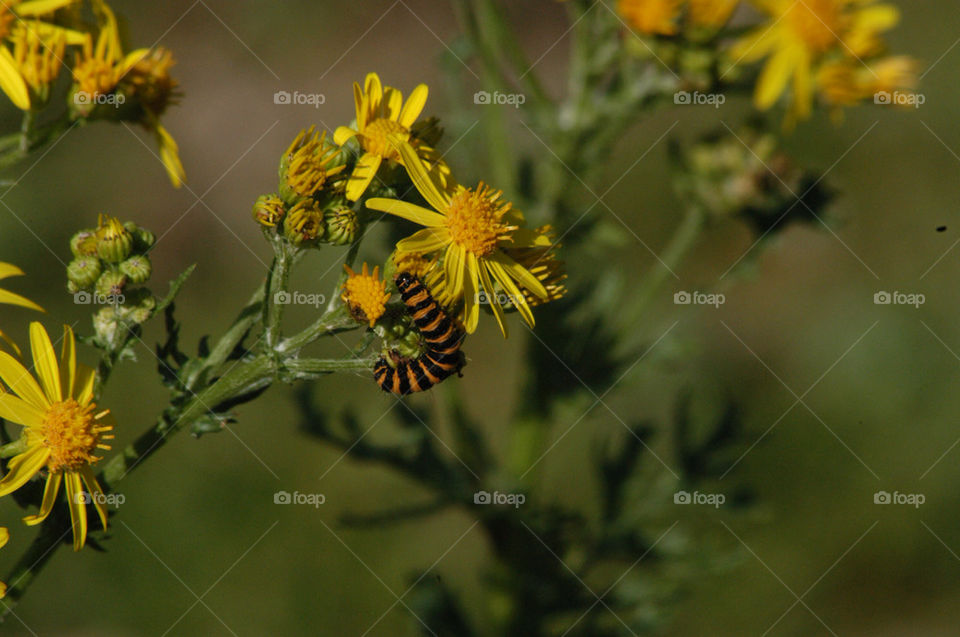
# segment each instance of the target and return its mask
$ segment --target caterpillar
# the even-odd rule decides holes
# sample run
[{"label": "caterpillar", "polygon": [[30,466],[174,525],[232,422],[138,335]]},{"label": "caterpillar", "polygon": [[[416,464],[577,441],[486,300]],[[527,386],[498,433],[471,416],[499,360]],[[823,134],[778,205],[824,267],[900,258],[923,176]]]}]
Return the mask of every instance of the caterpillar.
[{"label": "caterpillar", "polygon": [[390,353],[393,365],[382,355],[374,366],[374,378],[382,390],[401,396],[416,392],[425,391],[455,373],[459,373],[463,365],[460,349],[464,334],[444,312],[421,281],[409,273],[402,272],[396,276],[396,284],[407,310],[423,339],[425,348],[417,358],[402,358],[394,352]]}]

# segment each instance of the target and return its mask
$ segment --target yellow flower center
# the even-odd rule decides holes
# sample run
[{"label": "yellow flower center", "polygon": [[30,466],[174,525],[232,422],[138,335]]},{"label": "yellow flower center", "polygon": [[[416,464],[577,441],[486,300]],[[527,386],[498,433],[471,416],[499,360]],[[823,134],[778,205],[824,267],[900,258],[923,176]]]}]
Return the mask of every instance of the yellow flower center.
[{"label": "yellow flower center", "polygon": [[502,223],[502,217],[511,207],[510,203],[503,204],[498,201],[503,192],[494,190],[481,182],[475,189],[463,189],[454,195],[446,212],[446,225],[454,242],[469,252],[479,257],[488,256],[496,250],[499,240],[506,238],[514,227]]},{"label": "yellow flower center", "polygon": [[842,28],[842,17],[840,4],[839,0],[803,0],[792,5],[784,17],[786,21],[801,40],[814,51],[823,52],[838,44],[839,40],[839,34]]},{"label": "yellow flower center", "polygon": [[73,399],[54,403],[47,411],[39,432],[42,436],[42,444],[50,450],[48,468],[50,472],[74,471],[100,460],[94,453],[94,449],[110,450],[110,445],[102,444],[101,440],[112,439],[113,435],[105,435],[113,426],[98,424],[99,419],[108,414],[109,409],[97,414],[93,414],[96,405],[92,403],[83,407]]},{"label": "yellow flower center", "polygon": [[395,135],[408,142],[410,135],[409,130],[394,120],[379,118],[367,124],[362,133],[362,145],[365,151],[399,162],[399,154],[389,141],[389,135]]},{"label": "yellow flower center", "polygon": [[378,318],[384,314],[386,301],[390,298],[385,292],[386,282],[379,279],[379,266],[375,267],[372,274],[369,274],[365,263],[361,273],[356,273],[347,268],[349,276],[344,285],[344,291],[341,298],[347,303],[354,318],[360,322],[367,322],[372,328]]},{"label": "yellow flower center", "polygon": [[14,21],[16,16],[13,12],[13,8],[18,4],[20,0],[13,0],[0,4],[0,40],[5,38],[11,33],[11,26]]}]

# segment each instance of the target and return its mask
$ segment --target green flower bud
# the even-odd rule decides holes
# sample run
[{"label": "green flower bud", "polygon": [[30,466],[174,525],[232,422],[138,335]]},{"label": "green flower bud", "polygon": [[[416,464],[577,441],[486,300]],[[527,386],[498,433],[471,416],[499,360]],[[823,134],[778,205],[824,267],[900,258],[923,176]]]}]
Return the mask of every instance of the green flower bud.
[{"label": "green flower bud", "polygon": [[145,282],[150,278],[152,271],[151,263],[148,257],[143,255],[135,255],[120,264],[119,269],[122,274],[126,276],[129,281],[134,284],[140,284]]},{"label": "green flower bud", "polygon": [[124,321],[135,323],[144,323],[150,318],[157,305],[157,301],[150,291],[144,288],[140,288],[129,292],[125,297],[123,305],[119,309],[119,315]]},{"label": "green flower bud", "polygon": [[96,282],[95,290],[98,295],[102,297],[118,296],[123,294],[123,290],[126,283],[126,277],[121,273],[111,270],[104,271]]},{"label": "green flower bud", "polygon": [[277,195],[272,194],[268,195],[263,195],[258,198],[253,209],[253,216],[254,220],[263,226],[271,228],[276,227],[282,220],[286,213],[286,209],[283,200]]},{"label": "green flower bud", "polygon": [[97,241],[95,231],[91,230],[84,230],[75,234],[70,241],[70,246],[72,254],[76,257],[91,256],[96,255],[97,251]]},{"label": "green flower bud", "polygon": [[95,284],[100,276],[102,270],[100,261],[97,257],[89,256],[83,256],[73,260],[67,267],[67,275],[70,282],[76,285],[77,289],[85,289],[89,288]]},{"label": "green flower bud", "polygon": [[132,233],[134,238],[134,251],[139,254],[144,254],[153,246],[156,240],[154,233],[144,228],[138,227],[135,232]]},{"label": "green flower bud", "polygon": [[323,213],[312,200],[307,199],[296,204],[289,212],[284,221],[284,235],[289,242],[296,246],[307,244],[312,244],[324,237],[325,227]]},{"label": "green flower bud", "polygon": [[132,252],[134,240],[131,234],[117,218],[105,216],[101,216],[100,223],[96,233],[97,241],[97,254],[104,260],[110,263],[119,263],[125,260]]},{"label": "green flower bud", "polygon": [[343,207],[336,210],[327,211],[324,216],[326,232],[326,241],[331,244],[336,245],[347,245],[353,243],[357,238],[360,228],[360,223],[357,212],[351,208],[347,207]]}]

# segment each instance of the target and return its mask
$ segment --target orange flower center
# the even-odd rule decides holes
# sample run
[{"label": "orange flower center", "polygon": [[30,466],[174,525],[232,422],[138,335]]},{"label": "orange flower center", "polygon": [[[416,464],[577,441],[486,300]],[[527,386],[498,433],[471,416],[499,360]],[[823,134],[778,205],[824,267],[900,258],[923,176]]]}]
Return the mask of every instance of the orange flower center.
[{"label": "orange flower center", "polygon": [[362,132],[362,145],[365,151],[399,162],[400,156],[389,141],[389,135],[395,135],[408,142],[410,135],[409,130],[394,120],[379,118],[369,123]]},{"label": "orange flower center", "polygon": [[95,403],[83,406],[73,399],[55,403],[48,409],[39,432],[42,436],[42,444],[50,450],[48,468],[50,472],[74,471],[100,460],[94,453],[95,449],[109,450],[110,446],[100,441],[114,438],[106,433],[112,430],[112,426],[98,424],[99,419],[108,414],[109,410],[94,415]]},{"label": "orange flower center", "polygon": [[347,303],[354,318],[361,322],[368,322],[371,328],[375,323],[385,312],[385,304],[389,296],[385,291],[386,282],[379,278],[379,266],[375,267],[372,274],[369,274],[365,263],[361,274],[348,269],[349,276],[344,285],[344,291],[341,298]]},{"label": "orange flower center", "polygon": [[836,0],[802,0],[792,5],[788,10],[784,18],[799,38],[814,51],[821,52],[828,50],[839,43],[839,34],[842,28],[842,17],[840,3]]},{"label": "orange flower center", "polygon": [[506,236],[514,227],[502,224],[502,217],[511,207],[509,203],[503,204],[498,201],[502,193],[494,190],[481,182],[476,189],[464,189],[454,195],[446,212],[446,225],[454,242],[469,252],[479,257],[488,256],[497,249],[498,241]]}]

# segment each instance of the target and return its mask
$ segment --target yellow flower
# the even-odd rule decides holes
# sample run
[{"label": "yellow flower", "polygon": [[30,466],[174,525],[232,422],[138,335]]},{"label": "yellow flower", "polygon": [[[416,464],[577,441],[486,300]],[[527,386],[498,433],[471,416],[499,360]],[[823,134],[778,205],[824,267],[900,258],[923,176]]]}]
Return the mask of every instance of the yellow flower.
[{"label": "yellow flower", "polygon": [[638,31],[647,34],[673,35],[677,33],[677,21],[683,4],[682,0],[618,0],[618,11],[631,26]]},{"label": "yellow flower", "polygon": [[0,5],[0,89],[9,97],[16,107],[22,110],[30,110],[31,104],[28,81],[23,75],[21,66],[15,57],[3,43],[11,39],[25,39],[24,33],[31,33],[47,46],[52,45],[57,37],[62,37],[67,45],[80,44],[83,40],[84,35],[76,31],[58,26],[46,21],[59,9],[75,4],[80,0],[4,0]]},{"label": "yellow flower", "polygon": [[566,294],[567,290],[564,282],[567,277],[564,267],[564,263],[557,258],[557,252],[560,246],[552,241],[552,227],[544,226],[535,230],[536,235],[545,239],[539,242],[547,244],[524,247],[508,247],[503,250],[519,264],[528,270],[542,283],[548,295],[544,298],[537,297],[527,289],[523,290],[526,301],[532,306],[560,299]]},{"label": "yellow flower", "polygon": [[739,0],[689,0],[687,16],[690,23],[699,26],[703,26],[716,29],[722,27],[729,19],[731,15],[739,3]]},{"label": "yellow flower", "polygon": [[[37,304],[22,296],[6,290],[0,289],[0,304],[5,304],[18,306],[43,312],[44,310]],[[8,263],[0,262],[0,280],[15,276],[20,276],[24,274],[22,270],[16,266]],[[17,345],[0,329],[0,339],[8,343],[11,348],[19,355],[20,351]]]},{"label": "yellow flower", "polygon": [[[135,50],[124,56],[120,43],[119,30],[115,16],[105,3],[98,3],[104,23],[94,44],[88,34],[74,66],[73,102],[75,110],[83,116],[88,116],[98,104],[97,97],[117,92],[134,100],[139,108],[132,117],[124,113],[123,118],[134,119],[154,135],[160,150],[160,158],[174,187],[179,188],[185,179],[185,172],[179,156],[179,147],[171,135],[160,123],[160,119],[167,107],[175,102],[177,83],[168,72],[174,63],[172,54],[164,48]],[[118,100],[117,105],[124,104]]]},{"label": "yellow flower", "polygon": [[519,227],[523,220],[520,213],[512,209],[511,204],[500,200],[501,193],[482,183],[472,189],[451,182],[446,188],[439,185],[408,143],[397,140],[397,147],[412,181],[425,200],[433,207],[434,211],[403,201],[376,197],[367,202],[368,208],[388,212],[426,227],[397,244],[397,251],[425,254],[442,252],[446,287],[451,298],[457,301],[463,300],[463,321],[468,332],[473,334],[478,324],[480,291],[492,300],[492,307],[503,334],[508,334],[495,282],[514,300],[521,315],[530,326],[534,326],[534,319],[521,287],[546,301],[548,294],[541,281],[506,252],[506,248],[520,248],[549,245],[549,239],[531,230]]},{"label": "yellow flower", "polygon": [[810,116],[817,72],[823,62],[833,58],[851,57],[860,60],[874,56],[883,49],[879,34],[895,26],[900,14],[892,4],[877,4],[872,0],[752,0],[756,5],[770,16],[770,23],[761,25],[741,39],[730,51],[736,62],[752,62],[767,57],[767,61],[757,83],[754,99],[758,108],[767,109],[777,102],[788,89],[792,92],[788,114],[790,121]]},{"label": "yellow flower", "polygon": [[835,107],[834,116],[840,116],[840,107],[855,105],[859,101],[879,96],[889,97],[896,92],[911,94],[916,87],[918,70],[916,61],[906,56],[888,56],[866,66],[857,60],[847,59],[829,62],[822,65],[818,72],[817,83],[822,98],[828,105]]},{"label": "yellow flower", "polygon": [[84,547],[87,531],[86,502],[93,501],[103,527],[107,528],[107,511],[104,505],[103,492],[90,466],[102,458],[95,455],[97,449],[110,449],[103,441],[111,439],[113,426],[105,422],[110,410],[97,411],[93,398],[95,374],[93,370],[76,362],[74,335],[69,326],[64,326],[63,344],[59,364],[47,332],[39,322],[30,324],[31,349],[39,383],[18,360],[0,351],[0,376],[11,392],[0,394],[0,417],[23,426],[24,451],[9,460],[7,474],[0,482],[0,497],[18,489],[42,471],[46,469],[46,484],[39,513],[23,518],[27,525],[42,523],[50,513],[58,495],[61,484],[65,482],[68,505],[71,515],[75,551]]},{"label": "yellow flower", "polygon": [[337,149],[326,144],[326,132],[319,134],[312,125],[310,129],[301,131],[284,154],[281,193],[285,198],[311,197],[321,190],[329,181],[343,170],[344,166],[329,167],[330,163],[335,160],[338,154]]},{"label": "yellow flower", "polygon": [[[354,82],[354,92],[357,130],[340,125],[334,133],[334,142],[341,147],[351,138],[356,138],[360,145],[362,152],[346,185],[347,200],[356,201],[361,197],[375,176],[383,160],[404,162],[390,142],[390,136],[396,136],[405,141],[415,142],[411,135],[411,128],[423,110],[428,96],[428,87],[424,84],[418,85],[412,92],[404,105],[401,92],[393,87],[382,87],[379,76],[375,73],[368,73],[363,89]],[[426,157],[429,150],[424,147],[421,152]]]},{"label": "yellow flower", "polygon": [[[8,543],[10,537],[9,530],[5,527],[0,527],[0,549]],[[0,581],[0,598],[5,597],[7,589],[7,585]]]},{"label": "yellow flower", "polygon": [[62,65],[66,46],[66,37],[62,34],[56,34],[46,43],[36,32],[19,29],[12,38],[14,46],[13,54],[22,77],[30,90],[31,104],[35,106],[44,104],[49,96],[50,85],[57,79]]},{"label": "yellow flower", "polygon": [[368,323],[371,328],[375,325],[376,320],[384,314],[387,300],[392,296],[385,292],[386,282],[379,278],[379,266],[374,267],[372,274],[368,270],[368,266],[364,262],[361,273],[356,273],[348,266],[344,264],[344,268],[349,275],[344,284],[344,290],[340,298],[347,304],[353,318],[361,323]]}]

